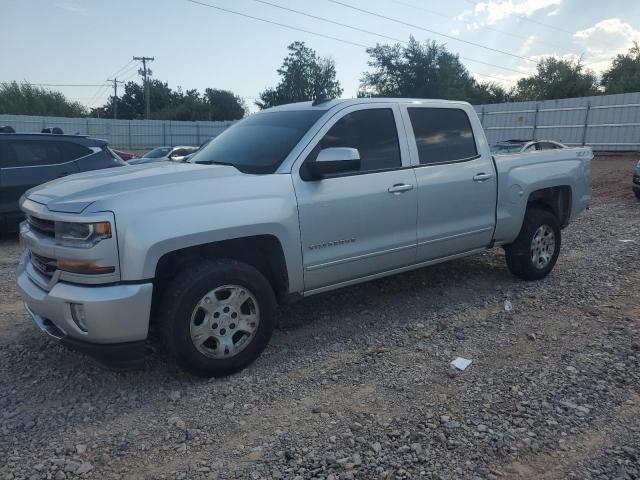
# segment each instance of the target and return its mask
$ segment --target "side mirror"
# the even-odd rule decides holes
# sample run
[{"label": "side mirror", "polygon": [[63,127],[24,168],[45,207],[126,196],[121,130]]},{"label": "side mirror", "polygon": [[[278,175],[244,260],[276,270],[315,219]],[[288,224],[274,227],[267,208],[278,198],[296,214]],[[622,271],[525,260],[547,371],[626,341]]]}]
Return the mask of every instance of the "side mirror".
[{"label": "side mirror", "polygon": [[331,174],[343,172],[358,171],[361,163],[358,149],[345,147],[336,147],[332,148],[327,148],[320,151],[316,159],[308,165],[309,171],[314,178],[321,179]]}]

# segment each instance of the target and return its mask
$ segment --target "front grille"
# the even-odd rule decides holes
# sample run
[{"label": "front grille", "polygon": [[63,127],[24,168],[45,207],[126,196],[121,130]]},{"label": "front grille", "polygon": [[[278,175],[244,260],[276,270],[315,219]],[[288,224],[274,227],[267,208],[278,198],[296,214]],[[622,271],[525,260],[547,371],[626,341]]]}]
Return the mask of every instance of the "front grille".
[{"label": "front grille", "polygon": [[41,219],[30,215],[27,216],[27,221],[31,229],[32,230],[45,236],[53,238],[55,237],[55,225],[54,221]]},{"label": "front grille", "polygon": [[48,277],[52,277],[57,268],[57,263],[55,259],[48,258],[31,252],[30,255],[30,259],[31,263],[35,269],[44,275]]}]

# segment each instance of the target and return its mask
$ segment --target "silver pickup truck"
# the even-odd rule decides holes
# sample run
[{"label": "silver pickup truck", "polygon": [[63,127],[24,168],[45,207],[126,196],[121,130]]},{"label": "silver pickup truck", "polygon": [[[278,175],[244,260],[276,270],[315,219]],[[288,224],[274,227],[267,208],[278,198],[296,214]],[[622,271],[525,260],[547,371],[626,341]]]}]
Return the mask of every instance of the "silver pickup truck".
[{"label": "silver pickup truck", "polygon": [[220,134],[186,164],[151,164],[74,175],[29,190],[20,201],[28,220],[20,227],[25,249],[17,271],[17,283],[34,322],[49,335],[116,366],[140,359],[150,328],[159,333],[166,348],[186,370],[201,376],[219,376],[238,371],[258,357],[273,334],[276,304],[477,253],[502,245],[509,270],[523,280],[543,279],[553,268],[560,250],[561,230],[589,205],[592,151],[585,147],[492,157],[481,124],[469,103],[436,100],[354,99],[285,105],[252,115]]}]

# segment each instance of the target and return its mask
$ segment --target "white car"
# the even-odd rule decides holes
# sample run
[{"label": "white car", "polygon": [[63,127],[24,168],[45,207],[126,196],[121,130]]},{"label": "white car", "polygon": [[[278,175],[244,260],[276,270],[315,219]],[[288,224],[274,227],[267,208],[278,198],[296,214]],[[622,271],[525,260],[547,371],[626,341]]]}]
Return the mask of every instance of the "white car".
[{"label": "white car", "polygon": [[184,162],[188,156],[194,153],[199,148],[191,146],[178,146],[174,147],[166,146],[162,146],[154,149],[148,152],[139,159],[135,160],[132,164],[148,163],[162,161],[169,161]]},{"label": "white car", "polygon": [[558,149],[567,148],[567,146],[561,143],[555,141],[549,140],[528,141],[524,140],[508,140],[506,141],[491,145],[491,152],[495,155],[505,154],[522,153],[537,151]]}]

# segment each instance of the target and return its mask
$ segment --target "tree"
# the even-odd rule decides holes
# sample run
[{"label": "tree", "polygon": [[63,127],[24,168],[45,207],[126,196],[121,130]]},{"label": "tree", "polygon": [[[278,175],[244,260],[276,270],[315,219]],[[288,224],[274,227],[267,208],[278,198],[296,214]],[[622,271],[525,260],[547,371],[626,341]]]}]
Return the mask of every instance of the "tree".
[{"label": "tree", "polygon": [[281,77],[280,83],[276,87],[268,88],[260,94],[260,100],[255,103],[262,109],[288,103],[313,100],[322,96],[329,98],[339,98],[343,91],[336,77],[335,63],[332,59],[319,57],[314,50],[306,46],[304,42],[294,42],[288,46],[289,54],[284,60],[281,68],[276,71]]},{"label": "tree", "polygon": [[[150,84],[150,94],[151,118],[159,120],[179,120],[186,121],[209,120],[213,121],[242,119],[247,109],[242,98],[229,91],[207,88],[203,96],[195,89],[187,90],[185,94],[179,86],[175,91],[171,89],[165,81],[153,80]],[[145,115],[144,88],[135,82],[127,82],[124,87],[124,94],[118,98],[118,117],[124,119],[142,119]],[[113,98],[109,98],[105,105],[92,111],[93,116],[107,117],[113,115]]]},{"label": "tree", "polygon": [[204,98],[209,108],[209,116],[211,120],[234,120],[243,118],[247,110],[247,108],[242,98],[229,91],[216,89],[206,88]]},{"label": "tree", "polygon": [[613,59],[611,67],[603,73],[601,84],[604,89],[604,94],[614,94],[640,91],[640,46],[637,41],[626,55],[619,54]]},{"label": "tree", "polygon": [[78,102],[70,101],[61,92],[49,90],[35,86],[25,82],[20,84],[15,81],[7,83],[0,83],[0,113],[8,114],[29,115],[59,116],[66,117],[77,117],[86,115],[86,109]]},{"label": "tree", "polygon": [[367,63],[374,71],[364,73],[360,87],[359,96],[404,97],[451,99],[482,103],[490,103],[496,101],[503,101],[507,96],[507,92],[495,83],[482,84],[477,82],[461,62],[459,56],[448,51],[444,46],[432,41],[421,43],[411,36],[406,46],[399,45],[377,45],[366,50],[371,58]]},{"label": "tree", "polygon": [[502,103],[511,101],[513,96],[513,89],[507,90],[503,87],[495,82],[483,82],[477,84],[477,90],[474,94],[473,103],[480,104]]},{"label": "tree", "polygon": [[580,61],[565,60],[552,57],[542,58],[537,67],[537,74],[518,80],[515,94],[516,100],[543,100],[587,96],[599,94],[597,78],[594,72],[585,69]]}]

